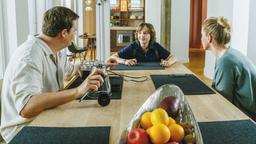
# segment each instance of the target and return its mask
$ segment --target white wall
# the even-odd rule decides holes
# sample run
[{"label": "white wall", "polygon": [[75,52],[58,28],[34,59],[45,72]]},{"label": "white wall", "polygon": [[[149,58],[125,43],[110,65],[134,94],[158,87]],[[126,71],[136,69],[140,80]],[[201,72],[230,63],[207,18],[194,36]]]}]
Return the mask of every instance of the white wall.
[{"label": "white wall", "polygon": [[[78,24],[77,34],[79,35],[83,34],[84,30],[84,24],[83,26],[84,22],[84,11],[83,4],[83,0],[76,0],[75,5],[76,5],[75,8],[75,12],[79,15]],[[81,46],[83,45],[83,41],[82,41],[77,38],[76,41],[76,43],[79,45],[77,46]]]},{"label": "white wall", "polygon": [[3,78],[4,74],[5,68],[7,65],[12,53],[17,47],[17,42],[16,15],[16,11],[15,0],[10,0],[6,1],[1,1],[0,7],[1,12],[0,13],[1,17],[0,28],[1,33],[0,40],[1,51],[0,54],[1,58],[0,63],[0,78]]},{"label": "white wall", "polygon": [[96,45],[97,45],[96,52],[96,59],[103,61],[105,61],[110,55],[110,18],[109,20],[110,14],[110,2],[102,1],[97,1],[96,10],[96,40],[97,38]]},{"label": "white wall", "polygon": [[[171,51],[180,61],[184,62],[188,62],[189,60],[188,53],[189,55],[189,30],[190,10],[190,1],[186,0],[172,0],[171,21],[171,40],[170,38],[171,44]],[[161,18],[165,18],[161,16],[161,6],[162,0],[161,1],[157,0],[146,0],[145,7],[145,21],[153,24],[155,28],[156,32],[156,38],[157,42],[161,42],[161,34],[160,36],[161,28]]]},{"label": "white wall", "polygon": [[250,0],[247,0],[239,1],[238,0],[234,2],[233,9],[233,18],[232,27],[233,31],[232,34],[231,47],[238,50],[244,54],[246,55],[247,53],[248,34],[249,18],[249,10]]},{"label": "white wall", "polygon": [[33,35],[37,34],[37,24],[36,17],[37,13],[36,12],[36,1],[32,0],[28,0],[28,9],[29,25],[29,34]]},{"label": "white wall", "polygon": [[[232,24],[233,14],[233,0],[208,0],[207,3],[207,17],[216,16],[222,16],[226,17]],[[215,58],[212,53],[211,53],[208,51],[206,51],[205,55],[205,62],[204,75],[207,77],[212,79],[214,74]]]},{"label": "white wall", "polygon": [[16,19],[17,24],[16,22],[17,30],[17,44],[19,45],[24,42],[27,38],[27,36],[29,32],[29,26],[28,28],[29,23],[28,8],[28,1],[26,0],[17,0],[16,3],[16,15],[17,21]]},{"label": "white wall", "polygon": [[171,21],[171,51],[179,60],[183,62],[188,62],[189,60],[189,56],[188,58],[189,52],[189,33],[190,13],[190,1],[186,0],[172,0]]},{"label": "white wall", "polygon": [[43,19],[43,15],[45,11],[49,9],[51,6],[52,8],[52,3],[49,2],[49,0],[44,1],[40,0],[36,0],[36,8],[35,10],[36,14],[36,18],[35,16],[36,20],[36,26],[37,24],[36,31],[37,34],[41,33]]},{"label": "white wall", "polygon": [[3,12],[5,17],[3,19],[4,31],[3,29],[4,37],[4,46],[5,54],[4,52],[5,60],[5,66],[7,66],[7,62],[8,63],[12,53],[14,52],[18,45],[17,40],[17,35],[16,18],[16,9],[15,0],[9,0],[7,1],[3,1]]},{"label": "white wall", "polygon": [[161,34],[160,36],[161,28],[161,6],[162,0],[145,0],[145,22],[151,23],[154,27],[156,31],[156,41],[160,43],[161,39]]},{"label": "white wall", "polygon": [[4,49],[4,33],[3,35],[4,30],[3,25],[4,27],[3,22],[4,18],[3,11],[3,1],[0,1],[0,32],[1,30],[0,35],[0,79],[2,79],[4,75],[5,64]]},{"label": "white wall", "polygon": [[250,17],[249,22],[249,26],[248,43],[247,55],[253,62],[255,66],[256,64],[256,60],[255,56],[256,50],[256,42],[255,38],[256,30],[256,11],[255,6],[256,8],[256,2],[255,0],[251,0],[250,3],[250,12],[249,19]]}]

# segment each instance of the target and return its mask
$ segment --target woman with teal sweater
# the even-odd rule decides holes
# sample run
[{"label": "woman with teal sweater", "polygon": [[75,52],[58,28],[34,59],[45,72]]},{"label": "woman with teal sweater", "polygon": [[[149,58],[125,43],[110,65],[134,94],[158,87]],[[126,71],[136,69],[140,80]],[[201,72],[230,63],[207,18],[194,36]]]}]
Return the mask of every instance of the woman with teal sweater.
[{"label": "woman with teal sweater", "polygon": [[227,20],[223,17],[212,17],[205,20],[202,26],[202,37],[201,39],[204,49],[211,51],[216,58],[214,77],[212,86],[215,89],[226,98],[241,110],[253,119],[256,120],[256,68],[254,64],[244,55],[235,49],[229,47],[226,45],[230,42],[231,36],[231,28]]}]

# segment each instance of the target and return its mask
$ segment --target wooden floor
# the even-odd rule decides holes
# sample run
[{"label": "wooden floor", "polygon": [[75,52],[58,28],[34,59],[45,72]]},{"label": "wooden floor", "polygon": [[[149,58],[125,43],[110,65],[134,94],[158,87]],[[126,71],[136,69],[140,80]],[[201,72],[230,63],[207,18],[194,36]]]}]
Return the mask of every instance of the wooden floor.
[{"label": "wooden floor", "polygon": [[203,50],[196,50],[191,48],[189,54],[189,63],[185,63],[184,65],[193,72],[202,80],[209,86],[211,86],[212,80],[204,76],[204,72],[205,58],[205,51]]}]

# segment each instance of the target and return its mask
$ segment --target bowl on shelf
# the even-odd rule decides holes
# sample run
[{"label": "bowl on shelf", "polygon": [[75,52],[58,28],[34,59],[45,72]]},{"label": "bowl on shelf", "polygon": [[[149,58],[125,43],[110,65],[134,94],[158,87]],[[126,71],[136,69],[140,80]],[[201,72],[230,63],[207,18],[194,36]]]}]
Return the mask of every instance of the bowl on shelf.
[{"label": "bowl on shelf", "polygon": [[136,16],[134,15],[130,15],[130,19],[136,19]]},{"label": "bowl on shelf", "polygon": [[138,19],[143,19],[143,16],[137,16]]}]

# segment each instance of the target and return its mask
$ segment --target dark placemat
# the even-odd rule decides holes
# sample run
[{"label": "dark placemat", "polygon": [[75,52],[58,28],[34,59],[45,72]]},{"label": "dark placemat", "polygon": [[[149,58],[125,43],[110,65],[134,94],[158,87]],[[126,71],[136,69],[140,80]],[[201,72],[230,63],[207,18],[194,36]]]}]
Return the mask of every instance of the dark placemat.
[{"label": "dark placemat", "polygon": [[[123,81],[123,77],[111,76],[110,76],[111,92],[110,98],[113,99],[121,99],[122,93]],[[83,81],[81,77],[79,77],[66,89],[74,88],[80,85]],[[90,97],[86,97],[85,99],[90,99],[94,100],[98,98],[98,95],[96,94],[91,94]]]},{"label": "dark placemat", "polygon": [[128,66],[121,64],[120,64],[116,66],[111,68],[111,70],[160,70],[165,68],[161,66],[159,62],[141,62],[134,66]]},{"label": "dark placemat", "polygon": [[109,143],[109,139],[110,127],[108,126],[106,127],[75,127],[77,128],[72,127],[68,128],[50,127],[24,127],[14,138],[10,143],[11,144],[107,144]]},{"label": "dark placemat", "polygon": [[156,89],[165,84],[174,84],[181,88],[181,89],[185,95],[190,95],[207,94],[212,94],[216,93],[212,90],[200,80],[195,76],[191,74],[185,74],[181,75],[151,75],[151,78],[154,84]]},{"label": "dark placemat", "polygon": [[229,121],[209,122],[199,122],[199,126],[202,134],[204,144],[256,144],[256,126],[252,121],[248,120],[237,120],[235,121]]}]

